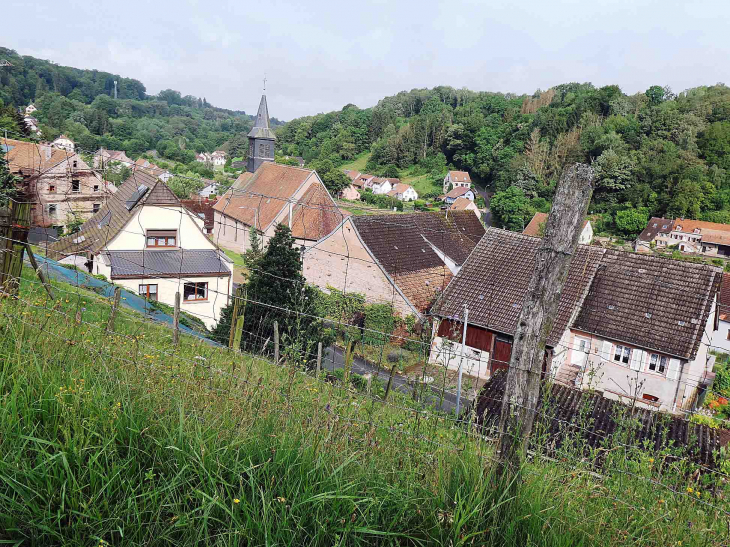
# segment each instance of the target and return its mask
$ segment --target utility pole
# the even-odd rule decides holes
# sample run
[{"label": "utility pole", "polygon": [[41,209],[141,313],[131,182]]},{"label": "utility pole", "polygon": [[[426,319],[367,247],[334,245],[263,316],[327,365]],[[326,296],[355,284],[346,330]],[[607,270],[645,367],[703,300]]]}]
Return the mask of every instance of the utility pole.
[{"label": "utility pole", "polygon": [[497,475],[504,487],[517,485],[519,481],[512,479],[519,474],[523,464],[539,400],[546,341],[558,310],[560,297],[578,241],[593,189],[594,171],[589,165],[575,164],[565,170],[558,185],[544,235],[536,254],[535,266],[517,324],[502,404],[499,432],[499,463]]}]

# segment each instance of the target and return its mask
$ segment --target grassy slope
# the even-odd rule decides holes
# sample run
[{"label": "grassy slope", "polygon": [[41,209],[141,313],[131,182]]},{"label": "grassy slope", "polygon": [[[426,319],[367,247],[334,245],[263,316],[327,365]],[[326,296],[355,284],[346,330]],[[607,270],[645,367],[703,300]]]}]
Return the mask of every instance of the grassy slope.
[{"label": "grassy slope", "polygon": [[[115,333],[104,333],[110,305],[92,293],[54,282],[59,299],[51,303],[34,279],[25,277],[20,300],[0,299],[0,542],[27,545],[143,545],[561,545],[721,545],[726,531],[722,514],[627,475],[599,482],[587,474],[551,465],[529,465],[516,499],[506,506],[490,481],[491,445],[452,427],[435,413],[413,413],[406,408],[387,405],[262,360],[232,354],[183,335],[179,347],[173,347],[169,331],[125,310],[118,317]],[[649,476],[653,464],[639,455],[632,472]]]},{"label": "grassy slope", "polygon": [[350,162],[346,163],[341,166],[341,169],[346,169],[359,171],[364,172],[366,164],[370,157],[370,153],[371,152],[367,151],[362,153],[355,157],[355,159]]}]

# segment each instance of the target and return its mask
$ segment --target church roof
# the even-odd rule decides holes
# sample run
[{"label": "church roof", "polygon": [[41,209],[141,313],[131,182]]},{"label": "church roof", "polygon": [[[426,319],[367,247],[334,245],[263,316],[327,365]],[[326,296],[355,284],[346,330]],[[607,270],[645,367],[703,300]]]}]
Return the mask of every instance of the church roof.
[{"label": "church roof", "polygon": [[265,139],[276,140],[276,137],[274,133],[270,128],[269,123],[269,116],[266,95],[262,95],[260,104],[254,125],[248,135],[249,138],[261,138]]}]

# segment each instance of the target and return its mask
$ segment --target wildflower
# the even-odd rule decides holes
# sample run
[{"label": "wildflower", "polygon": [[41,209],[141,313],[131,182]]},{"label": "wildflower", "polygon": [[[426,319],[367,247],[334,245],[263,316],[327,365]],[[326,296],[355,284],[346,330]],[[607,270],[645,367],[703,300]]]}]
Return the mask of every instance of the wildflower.
[{"label": "wildflower", "polygon": [[687,493],[691,493],[693,492],[693,488],[691,487],[687,487],[686,489]]},{"label": "wildflower", "polygon": [[659,499],[658,502],[659,504],[663,504],[664,502],[664,500],[663,499]]},{"label": "wildflower", "polygon": [[655,459],[654,461],[654,458],[649,458],[649,463],[654,463]]},{"label": "wildflower", "polygon": [[286,498],[282,497],[278,497],[275,499],[281,503],[285,503],[287,501]]},{"label": "wildflower", "polygon": [[234,498],[233,502],[234,504],[238,504],[240,503],[240,499],[236,498]]},{"label": "wildflower", "polygon": [[701,497],[700,496],[700,491],[696,491],[695,493],[697,498]]}]

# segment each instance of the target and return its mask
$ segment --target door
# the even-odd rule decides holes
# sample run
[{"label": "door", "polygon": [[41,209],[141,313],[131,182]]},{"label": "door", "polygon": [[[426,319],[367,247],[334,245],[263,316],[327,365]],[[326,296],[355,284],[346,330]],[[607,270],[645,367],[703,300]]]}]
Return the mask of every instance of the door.
[{"label": "door", "polygon": [[496,371],[502,369],[508,369],[511,357],[511,353],[512,345],[511,341],[498,338],[495,343],[494,350],[491,362],[491,371],[492,375]]}]

